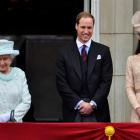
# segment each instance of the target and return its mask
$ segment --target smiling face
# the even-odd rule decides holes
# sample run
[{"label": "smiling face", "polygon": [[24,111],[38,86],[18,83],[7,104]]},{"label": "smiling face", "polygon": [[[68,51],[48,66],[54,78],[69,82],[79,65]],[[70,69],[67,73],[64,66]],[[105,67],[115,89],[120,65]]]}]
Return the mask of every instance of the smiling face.
[{"label": "smiling face", "polygon": [[9,72],[11,63],[12,63],[12,57],[9,55],[0,55],[0,72],[5,74]]},{"label": "smiling face", "polygon": [[77,36],[80,42],[84,44],[85,43],[88,41],[90,41],[88,40],[92,37],[93,31],[93,27],[94,23],[93,25],[93,19],[89,17],[83,17],[78,21],[80,22],[75,24],[77,25],[75,27],[77,31]]}]

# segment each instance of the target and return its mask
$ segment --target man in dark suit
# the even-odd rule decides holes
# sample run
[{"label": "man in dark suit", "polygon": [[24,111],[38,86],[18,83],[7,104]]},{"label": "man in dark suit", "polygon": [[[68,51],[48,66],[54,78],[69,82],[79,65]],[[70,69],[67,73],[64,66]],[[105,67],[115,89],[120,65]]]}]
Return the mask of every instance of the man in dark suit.
[{"label": "man in dark suit", "polygon": [[108,47],[102,44],[95,42],[91,39],[93,33],[94,21],[94,17],[90,13],[86,12],[82,12],[78,14],[76,19],[76,23],[75,27],[77,32],[77,39],[70,48],[66,46],[62,49],[61,49],[57,60],[56,67],[57,67],[56,78],[57,88],[59,93],[62,98],[63,104],[63,120],[66,122],[110,122],[110,116],[109,107],[107,99],[109,93],[112,80],[112,74],[113,72],[111,55]]}]

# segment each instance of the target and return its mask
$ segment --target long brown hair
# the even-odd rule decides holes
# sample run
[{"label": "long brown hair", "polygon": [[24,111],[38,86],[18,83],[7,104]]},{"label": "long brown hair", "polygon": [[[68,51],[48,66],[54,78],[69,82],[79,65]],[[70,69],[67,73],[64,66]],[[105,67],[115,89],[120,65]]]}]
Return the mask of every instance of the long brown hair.
[{"label": "long brown hair", "polygon": [[139,52],[140,54],[140,40],[138,40],[137,47],[136,51],[135,52],[136,56]]}]

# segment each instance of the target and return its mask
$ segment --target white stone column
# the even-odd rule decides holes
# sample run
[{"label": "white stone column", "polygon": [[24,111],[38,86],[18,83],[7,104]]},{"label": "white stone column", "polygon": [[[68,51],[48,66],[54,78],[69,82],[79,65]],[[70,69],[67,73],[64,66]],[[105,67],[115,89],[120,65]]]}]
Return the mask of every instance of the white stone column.
[{"label": "white stone column", "polygon": [[94,30],[93,37],[92,37],[94,41],[99,42],[100,40],[100,36],[99,38],[100,34],[99,28],[100,24],[100,20],[98,19],[100,18],[99,14],[100,16],[99,9],[100,3],[99,5],[100,1],[101,0],[92,0],[91,3],[91,14],[95,17],[95,21]]},{"label": "white stone column", "polygon": [[89,12],[90,10],[90,0],[84,0],[84,11],[85,11]]}]

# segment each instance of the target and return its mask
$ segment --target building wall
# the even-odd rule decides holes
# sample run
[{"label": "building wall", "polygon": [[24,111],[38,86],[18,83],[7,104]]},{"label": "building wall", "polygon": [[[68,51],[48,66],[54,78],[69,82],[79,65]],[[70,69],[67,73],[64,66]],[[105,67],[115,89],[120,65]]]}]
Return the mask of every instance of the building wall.
[{"label": "building wall", "polygon": [[113,79],[111,88],[109,96],[109,102],[112,122],[125,122],[130,120],[130,112],[131,108],[126,95],[125,92],[125,73],[126,63],[127,57],[133,53],[133,29],[131,23],[131,18],[133,14],[133,1],[131,0],[100,0],[100,12],[99,10],[100,16],[100,42],[110,47],[110,49],[113,61],[113,70],[114,68],[113,75]]}]

